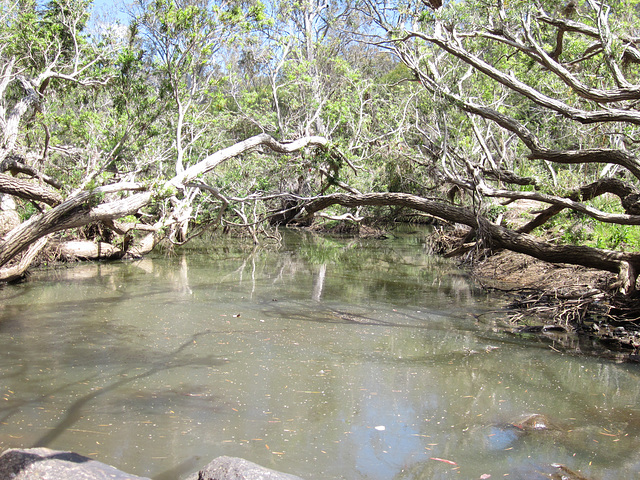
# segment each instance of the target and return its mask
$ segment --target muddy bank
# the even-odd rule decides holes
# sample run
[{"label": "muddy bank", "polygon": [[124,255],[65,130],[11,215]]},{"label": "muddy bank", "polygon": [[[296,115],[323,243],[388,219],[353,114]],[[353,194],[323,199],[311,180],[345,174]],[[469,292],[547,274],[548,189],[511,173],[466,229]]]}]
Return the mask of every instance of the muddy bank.
[{"label": "muddy bank", "polygon": [[626,296],[619,294],[616,275],[604,271],[569,265],[552,264],[521,254],[508,251],[501,251],[491,255],[483,255],[468,266],[474,280],[484,288],[506,297],[506,306],[498,314],[504,328],[514,334],[543,335],[557,348],[573,352],[601,355],[619,361],[640,362],[640,296],[637,292]]}]

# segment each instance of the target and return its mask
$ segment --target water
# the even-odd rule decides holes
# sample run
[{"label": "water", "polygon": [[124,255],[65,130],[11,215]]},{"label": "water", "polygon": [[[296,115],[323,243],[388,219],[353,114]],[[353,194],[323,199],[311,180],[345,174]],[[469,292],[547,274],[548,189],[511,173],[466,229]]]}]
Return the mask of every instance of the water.
[{"label": "water", "polygon": [[[420,235],[365,241],[327,239],[306,234],[290,234],[281,249],[252,249],[225,242],[173,256],[126,263],[88,264],[33,274],[32,281],[0,289],[0,448],[40,446],[83,453],[134,474],[161,480],[182,478],[220,455],[237,456],[308,479],[374,479],[545,478],[559,463],[595,479],[640,479],[640,368],[557,352],[550,343],[507,335],[472,316],[495,309],[498,303],[479,291],[451,263],[424,255]],[[544,414],[553,425],[549,431],[526,432],[512,425],[529,414]]]}]

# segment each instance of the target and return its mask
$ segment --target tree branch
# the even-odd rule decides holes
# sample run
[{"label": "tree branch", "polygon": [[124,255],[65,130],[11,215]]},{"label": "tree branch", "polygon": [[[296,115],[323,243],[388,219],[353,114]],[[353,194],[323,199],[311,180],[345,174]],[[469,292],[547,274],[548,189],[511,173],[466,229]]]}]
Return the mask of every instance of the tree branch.
[{"label": "tree branch", "polygon": [[338,193],[315,198],[306,203],[299,217],[308,217],[332,205],[351,207],[370,205],[402,206],[414,209],[448,221],[465,224],[479,232],[492,248],[502,248],[529,255],[548,262],[578,265],[618,273],[629,292],[635,288],[635,273],[640,267],[640,253],[631,253],[614,251],[584,246],[566,245],[557,245],[542,241],[531,235],[516,232],[490,222],[481,216],[477,216],[471,209],[464,207],[457,207],[447,203],[403,193],[373,193],[358,195]]},{"label": "tree branch", "polygon": [[0,193],[4,193],[16,196],[28,200],[46,203],[51,206],[59,205],[63,200],[59,193],[48,189],[37,183],[13,177],[0,172]]},{"label": "tree branch", "polygon": [[180,173],[170,180],[168,184],[179,187],[193,180],[198,176],[206,173],[212,170],[225,161],[260,146],[265,146],[278,153],[291,153],[302,149],[306,147],[313,147],[326,148],[328,142],[327,138],[314,136],[306,137],[290,142],[279,142],[269,135],[264,133],[249,138],[224,149],[218,151]]},{"label": "tree branch", "polygon": [[436,45],[506,87],[521,94],[535,103],[558,113],[572,120],[585,124],[608,122],[626,122],[636,125],[640,125],[640,112],[612,108],[604,110],[585,111],[571,106],[559,100],[547,96],[516,78],[513,73],[507,74],[496,68],[462,48],[458,42],[454,42],[450,36],[434,35],[428,35],[418,32],[410,31],[402,41],[407,41],[412,38],[418,38]]}]

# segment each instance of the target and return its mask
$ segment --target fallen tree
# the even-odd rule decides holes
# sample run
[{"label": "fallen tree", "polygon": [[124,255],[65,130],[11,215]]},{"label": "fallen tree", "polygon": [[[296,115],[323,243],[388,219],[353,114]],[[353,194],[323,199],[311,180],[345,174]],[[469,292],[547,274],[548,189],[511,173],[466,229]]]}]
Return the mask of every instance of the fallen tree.
[{"label": "fallen tree", "polygon": [[[207,175],[227,160],[259,150],[285,155],[308,150],[320,150],[328,158],[339,154],[324,137],[308,135],[290,142],[279,141],[267,134],[257,134],[240,141],[225,141],[208,156],[202,147],[195,154],[191,145],[206,133],[207,123],[196,120],[216,112],[206,100],[211,94],[212,54],[233,37],[236,28],[244,31],[260,19],[257,11],[248,10],[243,17],[235,7],[232,15],[206,6],[185,8],[179,12],[193,20],[184,22],[176,20],[176,4],[142,4],[127,46],[119,34],[88,37],[85,31],[89,11],[86,3],[56,0],[23,13],[18,2],[8,3],[1,13],[3,42],[0,48],[0,205],[4,207],[3,196],[31,207],[26,220],[12,228],[18,215],[14,208],[10,220],[0,222],[5,231],[0,232],[0,282],[20,278],[50,237],[57,232],[75,229],[81,243],[56,244],[61,253],[84,258],[120,257],[147,253],[163,237],[177,244],[186,241],[202,193],[216,192],[215,199],[224,202],[219,217],[230,200],[207,183]],[[169,140],[135,152],[144,158],[129,158],[125,153],[161,135],[147,132],[158,119],[166,121]],[[93,224],[113,241],[104,242],[94,234],[84,240],[77,230]],[[101,144],[90,129],[93,118],[100,120]],[[172,28],[157,28],[159,22],[175,22]],[[146,33],[143,41],[135,36],[142,28]],[[143,238],[136,239],[133,232],[143,232]],[[155,81],[147,82],[148,76],[155,75]],[[82,135],[68,133],[76,128]],[[64,144],[65,137],[76,143]],[[152,56],[145,64],[144,54]]]},{"label": "fallen tree", "polygon": [[[371,23],[385,32],[385,36],[362,35],[362,41],[388,49],[409,69],[405,80],[429,92],[440,107],[432,110],[416,108],[415,132],[405,142],[415,148],[409,157],[417,169],[426,169],[433,180],[434,194],[450,191],[449,200],[468,204],[468,208],[447,203],[444,195],[432,200],[399,194],[341,195],[312,199],[305,209],[309,214],[331,203],[347,206],[366,205],[401,205],[472,228],[464,243],[476,238],[475,246],[513,250],[553,263],[569,263],[618,273],[623,292],[635,291],[639,253],[549,241],[528,234],[546,225],[560,213],[569,210],[583,218],[608,225],[635,228],[640,224],[640,166],[637,133],[640,117],[636,104],[640,98],[638,38],[631,33],[636,11],[625,9],[624,18],[614,16],[626,8],[624,3],[609,5],[593,0],[571,3],[571,9],[552,1],[504,6],[505,2],[477,2],[473,0],[434,5],[426,3],[398,12],[383,2],[364,0],[360,3]],[[490,222],[489,209],[523,199],[549,204],[524,226],[511,228]],[[575,178],[575,183],[561,183],[560,176]],[[592,201],[607,198],[598,204]]]},{"label": "fallen tree", "polygon": [[[153,225],[141,224],[133,224],[117,227],[113,222],[121,218],[135,213],[152,202],[167,197],[176,197],[178,190],[187,189],[189,183],[197,177],[210,171],[225,161],[259,147],[266,147],[278,153],[291,153],[306,148],[326,148],[327,140],[322,137],[312,137],[302,138],[292,142],[280,142],[266,134],[260,134],[214,153],[167,181],[159,184],[153,189],[143,184],[132,182],[123,182],[104,186],[78,192],[50,210],[34,216],[7,233],[0,241],[0,268],[5,265],[36,242],[52,233],[100,222],[111,225],[122,235],[134,230],[150,230],[157,233],[164,228],[175,228],[178,224],[173,211],[169,211],[166,216],[157,219]],[[0,280],[7,278],[15,278],[16,272],[13,268],[0,271]],[[114,199],[109,197],[126,191],[139,192],[119,199]],[[3,191],[0,184],[0,193],[8,193]],[[29,266],[23,265],[23,271]]]},{"label": "fallen tree", "polygon": [[599,249],[585,246],[567,245],[559,245],[543,241],[529,234],[517,232],[491,222],[482,216],[477,215],[472,208],[452,205],[439,200],[429,199],[402,193],[378,193],[362,194],[338,193],[312,199],[305,203],[299,217],[310,216],[333,205],[339,205],[351,208],[363,206],[399,206],[409,208],[449,222],[467,225],[477,232],[484,248],[505,249],[526,254],[539,259],[554,263],[565,263],[609,271],[619,275],[623,290],[630,291],[635,288],[637,274],[640,268],[640,253],[630,253]]}]

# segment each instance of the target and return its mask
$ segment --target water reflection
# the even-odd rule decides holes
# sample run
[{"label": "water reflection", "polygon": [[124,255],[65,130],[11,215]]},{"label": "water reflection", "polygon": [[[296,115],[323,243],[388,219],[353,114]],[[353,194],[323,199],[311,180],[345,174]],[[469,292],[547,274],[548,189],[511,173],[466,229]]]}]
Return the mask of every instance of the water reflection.
[{"label": "water reflection", "polygon": [[[637,367],[559,354],[540,341],[504,336],[474,321],[473,314],[495,307],[449,263],[424,255],[418,235],[368,243],[296,234],[277,252],[218,243],[177,256],[129,263],[91,264],[34,274],[34,281],[0,290],[0,361],[0,442],[2,447],[42,445],[91,455],[133,473],[165,480],[189,473],[217,455],[235,455],[309,479],[417,479],[501,477],[543,478],[557,462],[593,478],[634,478],[640,466],[640,385]],[[512,424],[525,414],[544,414],[555,427],[541,432],[520,432]]]}]

